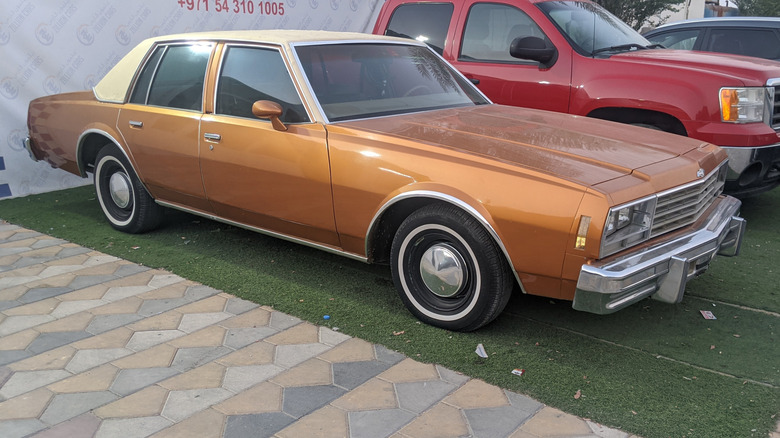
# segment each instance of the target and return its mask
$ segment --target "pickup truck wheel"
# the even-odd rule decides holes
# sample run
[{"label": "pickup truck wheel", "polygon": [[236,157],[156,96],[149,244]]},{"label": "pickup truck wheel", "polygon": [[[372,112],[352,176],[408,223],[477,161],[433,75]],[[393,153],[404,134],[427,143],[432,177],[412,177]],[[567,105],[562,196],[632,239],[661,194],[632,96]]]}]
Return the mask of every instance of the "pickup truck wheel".
[{"label": "pickup truck wheel", "polygon": [[141,233],[154,228],[159,224],[163,214],[162,207],[156,204],[143,186],[125,157],[117,147],[112,144],[101,149],[96,159],[94,180],[97,196],[102,210],[114,229],[130,233]]},{"label": "pickup truck wheel", "polygon": [[391,250],[393,280],[401,298],[409,310],[423,322],[450,330],[467,331],[475,330],[496,318],[505,307],[510,297],[513,284],[508,264],[491,236],[473,217],[454,207],[444,204],[425,207],[411,214],[400,226],[394,238]]}]

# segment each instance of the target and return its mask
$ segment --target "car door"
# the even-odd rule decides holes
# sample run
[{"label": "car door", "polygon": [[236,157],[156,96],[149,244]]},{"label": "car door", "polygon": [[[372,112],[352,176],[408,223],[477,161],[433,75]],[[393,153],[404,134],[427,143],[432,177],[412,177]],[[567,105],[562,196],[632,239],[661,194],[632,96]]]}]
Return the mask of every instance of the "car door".
[{"label": "car door", "polygon": [[121,111],[117,123],[136,165],[136,169],[145,185],[155,199],[205,211],[211,211],[206,199],[200,174],[198,134],[203,102],[203,92],[206,72],[214,43],[188,43],[158,46],[148,59],[141,72],[128,102]]},{"label": "car door", "polygon": [[[541,18],[541,12],[537,10],[527,12],[514,5],[495,2],[467,1],[459,18],[454,43],[449,47],[452,64],[474,83],[492,100],[496,103],[564,112],[568,111],[571,75],[571,48],[567,45],[553,42],[537,21]],[[557,46],[559,56],[552,66],[544,66],[538,62],[513,58],[509,53],[510,42],[519,37],[537,37]],[[529,12],[539,17],[534,19]]]},{"label": "car door", "polygon": [[[215,93],[213,114],[204,115],[201,125],[201,152],[200,161],[206,194],[217,215],[240,224],[334,247],[339,244],[333,211],[328,150],[324,126],[311,121],[280,50],[276,47],[230,44],[224,47]],[[271,101],[279,104],[283,111],[280,118],[287,130],[276,130],[269,119],[259,119],[253,115],[252,106],[257,101]]]}]

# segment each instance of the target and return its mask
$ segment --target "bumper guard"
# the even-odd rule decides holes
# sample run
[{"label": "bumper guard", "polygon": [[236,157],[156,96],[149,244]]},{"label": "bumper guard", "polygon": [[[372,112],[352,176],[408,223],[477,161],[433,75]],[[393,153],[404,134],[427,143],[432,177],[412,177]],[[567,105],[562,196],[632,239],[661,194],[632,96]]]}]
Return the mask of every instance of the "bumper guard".
[{"label": "bumper guard", "polygon": [[738,216],[741,202],[731,196],[721,196],[699,220],[683,232],[671,233],[669,237],[660,236],[651,246],[584,265],[581,270],[573,303],[573,309],[600,314],[612,313],[650,296],[662,302],[677,303],[681,301],[687,281],[704,272],[716,254],[727,256],[738,256],[747,221]]}]

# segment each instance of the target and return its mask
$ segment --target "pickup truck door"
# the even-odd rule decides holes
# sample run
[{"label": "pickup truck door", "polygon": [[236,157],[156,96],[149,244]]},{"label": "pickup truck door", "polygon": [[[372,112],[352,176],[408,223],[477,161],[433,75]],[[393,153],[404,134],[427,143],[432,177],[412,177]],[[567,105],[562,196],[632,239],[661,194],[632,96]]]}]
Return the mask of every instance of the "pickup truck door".
[{"label": "pickup truck door", "polygon": [[[550,40],[547,34],[552,32],[543,30],[544,26],[551,26],[545,17],[531,3],[519,6],[497,2],[465,1],[458,19],[454,39],[445,52],[445,58],[474,83],[495,103],[563,112],[568,112],[572,68],[570,46],[556,43],[559,52],[556,62],[548,68],[536,62],[514,58],[509,55],[509,48],[513,38],[531,36]],[[529,7],[527,12],[520,7]]]},{"label": "pickup truck door", "polygon": [[[335,223],[326,132],[323,125],[311,122],[279,50],[274,47],[226,45],[216,89],[213,114],[206,114],[202,117],[200,140],[202,177],[207,196],[217,215],[244,225],[334,247],[339,244]],[[287,131],[276,130],[268,119],[259,119],[251,113],[254,102],[263,100],[278,103],[283,110],[280,120],[286,125]]]}]

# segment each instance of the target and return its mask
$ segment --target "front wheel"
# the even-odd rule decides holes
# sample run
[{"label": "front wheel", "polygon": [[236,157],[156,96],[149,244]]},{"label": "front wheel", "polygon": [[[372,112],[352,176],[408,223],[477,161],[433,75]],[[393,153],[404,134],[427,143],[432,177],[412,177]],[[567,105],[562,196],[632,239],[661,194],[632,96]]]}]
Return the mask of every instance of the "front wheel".
[{"label": "front wheel", "polygon": [[423,322],[450,330],[467,331],[475,330],[489,323],[499,315],[509,300],[513,286],[512,277],[507,263],[494,240],[481,224],[471,216],[452,206],[442,204],[425,207],[411,214],[400,226],[394,238],[391,253],[393,280],[401,298],[409,310]]},{"label": "front wheel", "polygon": [[94,182],[99,203],[104,214],[114,229],[129,233],[141,233],[155,228],[161,221],[163,212],[161,207],[156,204],[143,186],[130,165],[127,159],[115,145],[108,145],[101,149],[96,159],[94,175]]}]

